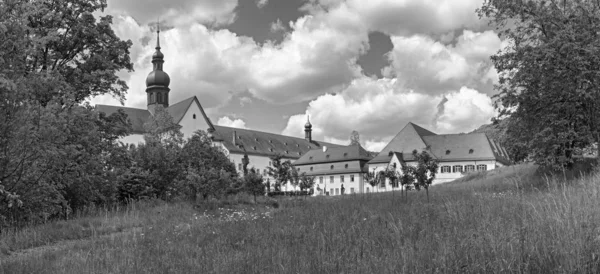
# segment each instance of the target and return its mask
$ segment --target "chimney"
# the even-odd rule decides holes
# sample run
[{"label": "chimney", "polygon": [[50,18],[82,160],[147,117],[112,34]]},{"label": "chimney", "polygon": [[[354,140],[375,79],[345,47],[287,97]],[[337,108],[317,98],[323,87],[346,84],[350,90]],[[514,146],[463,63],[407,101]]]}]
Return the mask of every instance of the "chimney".
[{"label": "chimney", "polygon": [[327,146],[323,146],[323,152],[326,152],[327,150]]},{"label": "chimney", "polygon": [[232,142],[235,147],[237,145],[236,141],[237,137],[237,134],[235,130],[233,132],[233,142]]}]

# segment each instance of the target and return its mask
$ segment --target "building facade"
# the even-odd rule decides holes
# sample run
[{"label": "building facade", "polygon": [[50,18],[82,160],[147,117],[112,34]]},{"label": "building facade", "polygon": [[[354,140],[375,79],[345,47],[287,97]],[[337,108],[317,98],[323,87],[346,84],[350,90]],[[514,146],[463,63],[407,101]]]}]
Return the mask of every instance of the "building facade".
[{"label": "building facade", "polygon": [[373,158],[368,151],[367,151],[358,144],[336,147],[323,146],[322,149],[310,150],[299,159],[292,164],[299,172],[315,178],[315,183],[314,190],[316,195],[335,195],[365,193],[365,186],[364,175],[368,169],[367,162]]}]

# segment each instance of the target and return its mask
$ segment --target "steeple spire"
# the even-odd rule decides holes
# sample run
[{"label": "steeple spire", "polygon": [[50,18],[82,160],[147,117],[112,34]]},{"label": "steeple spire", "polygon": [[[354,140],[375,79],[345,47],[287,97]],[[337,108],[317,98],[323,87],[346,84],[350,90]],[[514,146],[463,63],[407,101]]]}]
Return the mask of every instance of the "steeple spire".
[{"label": "steeple spire", "polygon": [[312,141],[312,126],[309,119],[309,115],[307,115],[307,121],[304,127],[305,135],[305,139],[310,142]]},{"label": "steeple spire", "polygon": [[153,70],[149,74],[146,79],[146,89],[148,105],[148,110],[153,114],[156,106],[160,105],[166,108],[169,106],[169,90],[170,78],[168,74],[163,71],[164,56],[161,51],[160,42],[160,25],[157,19],[157,28],[156,32],[157,36],[156,49],[152,57]]},{"label": "steeple spire", "polygon": [[160,44],[160,21],[157,20],[157,44],[155,49],[159,50],[161,49]]}]

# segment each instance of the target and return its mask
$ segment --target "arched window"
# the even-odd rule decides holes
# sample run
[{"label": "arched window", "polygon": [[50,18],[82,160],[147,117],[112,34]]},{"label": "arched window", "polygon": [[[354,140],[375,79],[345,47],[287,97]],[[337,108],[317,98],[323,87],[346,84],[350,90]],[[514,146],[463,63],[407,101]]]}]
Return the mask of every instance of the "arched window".
[{"label": "arched window", "polygon": [[486,171],[487,169],[487,165],[483,165],[483,164],[481,165],[477,165],[477,171]]},{"label": "arched window", "polygon": [[453,166],[453,173],[462,173],[463,168],[462,165],[457,165]]}]

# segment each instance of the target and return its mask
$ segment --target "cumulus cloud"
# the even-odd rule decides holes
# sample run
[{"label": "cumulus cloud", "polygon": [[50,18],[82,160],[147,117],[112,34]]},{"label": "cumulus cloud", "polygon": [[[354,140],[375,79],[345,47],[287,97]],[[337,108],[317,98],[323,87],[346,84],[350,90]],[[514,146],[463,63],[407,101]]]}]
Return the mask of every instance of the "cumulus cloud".
[{"label": "cumulus cloud", "polygon": [[171,25],[176,26],[186,26],[192,24],[199,23],[215,25],[226,25],[232,23],[235,19],[235,9],[238,4],[238,0],[173,0],[169,1],[157,0],[145,0],[143,4],[135,0],[109,0],[107,12],[113,14],[130,15],[143,25],[160,19],[161,22],[167,22]]},{"label": "cumulus cloud", "polygon": [[217,122],[218,125],[230,127],[246,129],[246,127],[245,122],[241,119],[237,119],[233,120],[230,118],[226,116],[219,118],[219,120]]},{"label": "cumulus cloud", "polygon": [[258,8],[262,8],[264,7],[268,4],[269,0],[256,0],[256,4]]},{"label": "cumulus cloud", "polygon": [[275,22],[271,23],[270,27],[270,31],[273,33],[279,32],[282,31],[286,31],[286,27],[285,27],[280,19],[277,19]]},{"label": "cumulus cloud", "polygon": [[480,33],[465,30],[462,35],[458,37],[456,45],[446,45],[436,41],[426,35],[415,35],[407,37],[401,36],[392,36],[393,49],[388,55],[390,66],[384,68],[384,74],[390,77],[398,77],[404,79],[409,87],[428,93],[438,94],[450,90],[457,90],[463,86],[470,86],[489,94],[493,89],[495,71],[488,57],[501,49],[502,41],[492,30]]},{"label": "cumulus cloud", "polygon": [[490,97],[475,90],[464,87],[457,92],[451,93],[447,96],[447,101],[443,105],[443,109],[435,121],[433,127],[438,131],[444,133],[449,133],[470,132],[483,124],[490,123],[491,118],[496,115],[496,111],[493,106],[492,101]]}]

